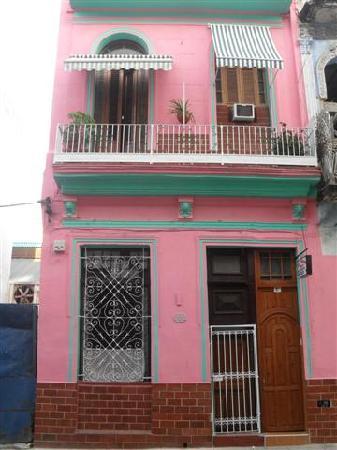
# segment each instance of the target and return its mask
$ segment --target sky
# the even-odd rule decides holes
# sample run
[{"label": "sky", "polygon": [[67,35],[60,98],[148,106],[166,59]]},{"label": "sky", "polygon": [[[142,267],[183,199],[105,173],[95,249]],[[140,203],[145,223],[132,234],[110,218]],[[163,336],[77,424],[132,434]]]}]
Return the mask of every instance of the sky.
[{"label": "sky", "polygon": [[[0,149],[0,205],[27,202],[36,202],[41,199],[42,179],[46,156],[48,150],[52,93],[56,50],[56,44],[59,22],[60,0],[12,0],[1,2],[0,49],[1,66],[0,75],[0,128],[1,132]],[[42,242],[42,230],[40,205],[36,203],[34,205],[6,208],[0,207],[0,239],[5,235],[12,241]]]}]

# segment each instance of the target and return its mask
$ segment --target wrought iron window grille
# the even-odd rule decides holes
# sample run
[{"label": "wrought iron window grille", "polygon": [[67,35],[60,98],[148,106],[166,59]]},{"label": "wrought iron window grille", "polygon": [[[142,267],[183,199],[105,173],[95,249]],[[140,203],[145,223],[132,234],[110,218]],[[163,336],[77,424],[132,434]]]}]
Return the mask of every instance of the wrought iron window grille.
[{"label": "wrought iron window grille", "polygon": [[150,304],[150,261],[149,248],[119,248],[101,249],[83,248],[81,258],[81,311],[79,315],[81,340],[81,357],[79,378],[84,381],[109,382],[139,382],[151,379],[150,366],[151,317]]}]

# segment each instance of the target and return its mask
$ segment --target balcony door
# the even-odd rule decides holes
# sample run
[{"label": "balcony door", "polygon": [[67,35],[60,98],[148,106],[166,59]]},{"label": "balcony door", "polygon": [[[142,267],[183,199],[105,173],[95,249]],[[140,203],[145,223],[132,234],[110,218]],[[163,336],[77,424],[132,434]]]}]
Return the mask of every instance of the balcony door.
[{"label": "balcony door", "polygon": [[[148,119],[148,81],[149,79],[147,70],[122,69],[116,70],[95,72],[95,119],[96,123],[107,124],[121,124],[125,125],[136,124],[146,124]],[[143,48],[135,42],[127,40],[119,40],[109,43],[102,51],[103,54],[145,54]]]}]

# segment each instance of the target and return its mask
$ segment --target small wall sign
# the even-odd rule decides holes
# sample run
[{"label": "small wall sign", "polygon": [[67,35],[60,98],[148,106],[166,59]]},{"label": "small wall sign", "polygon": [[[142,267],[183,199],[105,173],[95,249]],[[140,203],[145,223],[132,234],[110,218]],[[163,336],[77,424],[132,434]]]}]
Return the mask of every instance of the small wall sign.
[{"label": "small wall sign", "polygon": [[177,313],[174,317],[174,322],[178,323],[182,323],[186,322],[187,319],[186,314],[182,313]]},{"label": "small wall sign", "polygon": [[330,408],[331,406],[331,401],[327,399],[321,399],[323,400],[318,400],[317,402],[317,406],[321,408]]}]

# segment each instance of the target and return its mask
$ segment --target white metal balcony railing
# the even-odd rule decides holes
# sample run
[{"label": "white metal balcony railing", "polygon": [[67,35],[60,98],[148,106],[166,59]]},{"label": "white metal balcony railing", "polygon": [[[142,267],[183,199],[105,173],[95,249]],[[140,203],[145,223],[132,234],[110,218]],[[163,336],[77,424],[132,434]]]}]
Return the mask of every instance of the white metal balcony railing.
[{"label": "white metal balcony railing", "polygon": [[308,128],[276,128],[260,126],[218,125],[202,125],[190,124],[186,125],[136,124],[128,125],[98,124],[90,125],[62,124],[57,126],[56,143],[54,162],[96,162],[100,161],[121,162],[174,163],[212,163],[223,164],[227,163],[256,164],[309,165],[313,166],[317,164],[316,155],[315,134],[313,130]]}]

